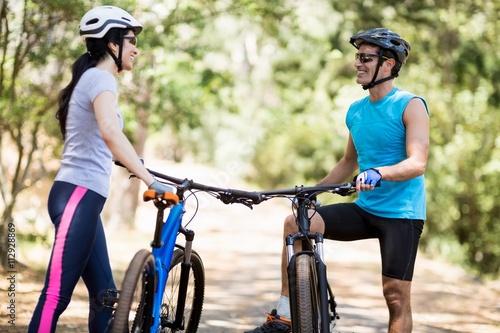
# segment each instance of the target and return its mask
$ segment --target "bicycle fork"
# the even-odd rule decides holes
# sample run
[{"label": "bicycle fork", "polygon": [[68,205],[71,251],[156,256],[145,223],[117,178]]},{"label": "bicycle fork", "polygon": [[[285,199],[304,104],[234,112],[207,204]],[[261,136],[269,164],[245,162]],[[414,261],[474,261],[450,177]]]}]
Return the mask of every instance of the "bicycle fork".
[{"label": "bicycle fork", "polygon": [[[314,293],[317,291],[317,295],[311,295],[312,299],[316,299],[319,306],[319,327],[314,331],[323,333],[330,332],[330,321],[336,319],[335,303],[332,298],[329,309],[329,294],[333,296],[328,285],[326,267],[324,263],[323,236],[321,233],[315,233],[309,232],[306,234],[300,233],[293,235],[286,236],[286,249],[288,265],[287,271],[288,277],[290,298],[290,305],[292,324],[292,332],[299,332],[298,321],[298,310],[297,297],[295,288],[296,284],[296,257],[304,255],[314,258],[314,273],[317,277],[310,282],[312,286],[317,283],[316,287],[311,288],[311,292]],[[302,241],[304,248],[299,252],[295,252],[294,245],[296,241]],[[310,243],[314,240],[314,246]],[[330,311],[334,314],[330,317]]]},{"label": "bicycle fork", "polygon": [[193,231],[186,229],[181,226],[179,232],[185,236],[186,240],[184,251],[184,259],[181,265],[181,269],[179,290],[175,320],[172,325],[173,328],[178,328],[184,331],[184,311],[185,305],[190,272],[192,268],[191,258],[192,248],[192,243],[195,235]]}]

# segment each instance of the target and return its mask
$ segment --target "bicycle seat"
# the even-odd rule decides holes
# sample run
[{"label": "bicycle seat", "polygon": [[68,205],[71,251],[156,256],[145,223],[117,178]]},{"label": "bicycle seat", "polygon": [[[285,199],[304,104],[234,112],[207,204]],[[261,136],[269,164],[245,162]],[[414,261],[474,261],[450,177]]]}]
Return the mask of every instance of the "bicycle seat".
[{"label": "bicycle seat", "polygon": [[167,192],[162,193],[158,193],[154,190],[149,189],[144,192],[143,196],[143,200],[146,202],[152,200],[163,200],[170,204],[174,205],[178,204],[179,200],[179,198],[175,193]]}]

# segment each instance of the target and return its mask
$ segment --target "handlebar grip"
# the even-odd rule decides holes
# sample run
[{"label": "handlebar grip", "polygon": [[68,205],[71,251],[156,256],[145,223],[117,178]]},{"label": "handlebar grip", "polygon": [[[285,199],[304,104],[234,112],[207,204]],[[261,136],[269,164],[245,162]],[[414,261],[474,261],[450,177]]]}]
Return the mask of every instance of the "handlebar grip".
[{"label": "handlebar grip", "polygon": [[146,202],[152,200],[158,199],[160,200],[164,200],[168,203],[174,205],[178,204],[179,200],[179,198],[175,193],[167,192],[162,193],[158,194],[155,190],[151,189],[149,189],[144,192],[143,196],[143,200]]},{"label": "handlebar grip", "polygon": [[230,191],[230,195],[234,197],[242,198],[246,198],[252,200],[252,202],[256,204],[262,202],[262,198],[260,193],[253,191],[254,192],[231,189]]}]

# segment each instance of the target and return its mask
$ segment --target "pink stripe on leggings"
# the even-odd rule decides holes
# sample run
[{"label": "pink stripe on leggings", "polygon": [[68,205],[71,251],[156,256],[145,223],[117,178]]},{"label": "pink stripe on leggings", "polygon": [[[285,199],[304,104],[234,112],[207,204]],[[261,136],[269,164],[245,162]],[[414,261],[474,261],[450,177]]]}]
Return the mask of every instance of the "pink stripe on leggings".
[{"label": "pink stripe on leggings", "polygon": [[50,268],[49,282],[46,294],[46,299],[43,308],[38,332],[41,333],[50,332],[55,310],[59,301],[62,275],[62,265],[64,250],[66,243],[68,231],[77,207],[83,197],[87,191],[85,188],[77,186],[70,198],[64,210],[55,240]]}]

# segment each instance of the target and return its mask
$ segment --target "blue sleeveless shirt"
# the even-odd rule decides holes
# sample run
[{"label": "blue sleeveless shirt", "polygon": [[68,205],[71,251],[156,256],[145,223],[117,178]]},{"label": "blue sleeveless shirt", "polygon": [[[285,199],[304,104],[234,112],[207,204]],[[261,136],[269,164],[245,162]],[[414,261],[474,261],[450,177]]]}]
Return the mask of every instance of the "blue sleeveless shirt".
[{"label": "blue sleeveless shirt", "polygon": [[[428,112],[427,104],[423,98],[402,90],[394,88],[389,94],[379,101],[373,102],[367,97],[352,104],[349,109],[346,118],[346,124],[350,131],[358,156],[358,163],[361,171],[371,168],[394,165],[407,158],[406,149],[406,131],[403,121],[403,112],[412,98],[420,98],[424,103]],[[426,216],[426,201],[424,175],[405,181],[381,181],[381,186],[369,191],[360,192],[356,202],[362,209],[374,215],[387,218],[414,219],[424,220]]]}]

